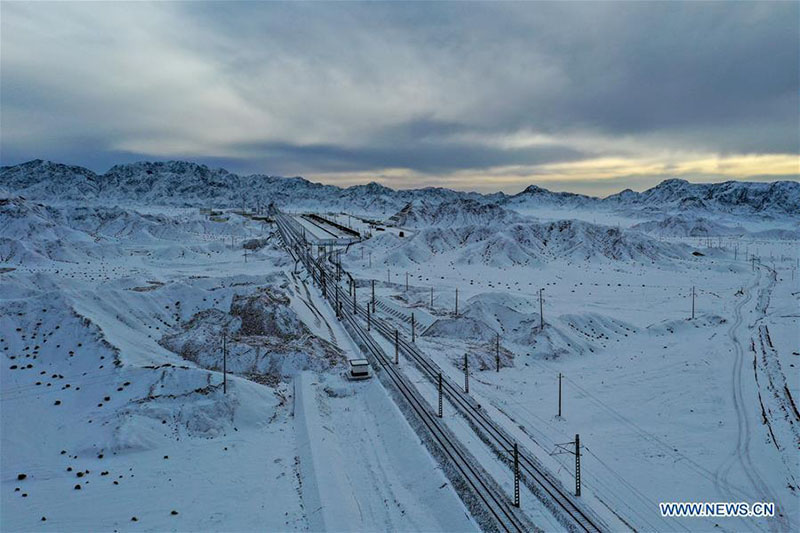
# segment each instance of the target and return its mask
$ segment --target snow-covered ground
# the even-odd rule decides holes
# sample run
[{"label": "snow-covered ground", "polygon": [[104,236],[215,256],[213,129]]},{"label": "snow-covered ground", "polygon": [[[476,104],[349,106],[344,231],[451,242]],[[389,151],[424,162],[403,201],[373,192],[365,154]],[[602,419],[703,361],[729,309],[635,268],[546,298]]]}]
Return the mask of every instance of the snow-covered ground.
[{"label": "snow-covered ground", "polygon": [[[2,205],[2,237],[7,247],[0,268],[2,307],[0,314],[0,350],[2,354],[2,531],[70,531],[132,529],[157,530],[476,530],[476,525],[432,457],[377,382],[353,383],[342,378],[346,359],[357,356],[341,328],[300,277],[291,275],[294,264],[278,246],[272,230],[233,214],[224,222],[211,222],[196,211],[91,209],[79,222],[73,210],[44,209],[20,199]],[[229,324],[227,394],[223,393],[221,328]],[[242,242],[264,238],[267,245],[244,256]],[[142,217],[162,216],[154,225]]]},{"label": "snow-covered ground", "polygon": [[[412,312],[423,318],[417,344],[457,380],[463,380],[463,354],[467,352],[480,373],[473,377],[471,393],[570,485],[574,471],[571,455],[550,455],[579,432],[584,449],[582,474],[586,499],[615,527],[627,525],[646,530],[764,530],[792,530],[800,523],[798,488],[798,457],[800,420],[796,411],[800,333],[798,242],[742,235],[707,238],[652,236],[646,246],[636,246],[641,234],[623,232],[616,250],[627,251],[621,260],[603,253],[605,241],[591,242],[592,232],[583,233],[573,245],[573,224],[543,237],[567,242],[549,242],[543,250],[526,241],[525,253],[497,245],[504,229],[491,227],[482,255],[464,253],[465,239],[449,237],[454,228],[428,227],[431,238],[365,243],[373,252],[371,269],[355,249],[346,256],[346,267],[357,273],[366,288],[374,278],[381,312],[411,333],[407,318]],[[664,519],[658,513],[658,503],[673,501],[775,501],[781,516],[774,519]],[[499,332],[502,345],[502,371],[494,372],[495,337]],[[558,373],[563,375],[563,413],[558,417]],[[472,225],[454,229],[471,238],[481,230]],[[540,329],[539,288],[543,290],[544,329]],[[744,220],[742,226],[763,228],[763,220]],[[696,293],[696,318],[691,321],[693,285]],[[566,249],[567,253],[548,254],[551,249]],[[457,288],[459,316],[454,318]]]},{"label": "snow-covered ground", "polygon": [[[800,385],[800,270],[797,234],[800,216],[784,192],[771,208],[770,191],[795,191],[794,185],[707,188],[672,181],[644,193],[625,193],[603,200],[531,189],[515,197],[472,195],[443,190],[393,191],[373,184],[345,190],[279,178],[241,177],[183,163],[125,165],[87,181],[84,170],[41,163],[3,171],[0,202],[0,409],[0,527],[3,531],[166,530],[353,530],[462,531],[479,529],[441,468],[378,380],[351,382],[343,377],[347,359],[362,356],[304,271],[280,246],[275,226],[222,209],[210,216],[198,208],[241,206],[225,180],[245,185],[266,183],[258,208],[275,199],[300,212],[317,212],[366,234],[372,220],[397,224],[343,250],[342,264],[356,279],[358,298],[366,304],[374,280],[379,314],[409,334],[414,313],[418,346],[460,384],[464,353],[470,359],[472,397],[569,487],[574,486],[573,456],[552,452],[581,434],[583,499],[613,530],[797,530],[800,525],[800,416],[797,412]],[[665,519],[657,511],[659,501],[775,501],[782,516],[775,518]],[[444,421],[505,491],[512,491],[508,470],[448,405]],[[522,510],[543,530],[564,527],[524,486]],[[433,405],[437,390],[413,365],[401,360],[400,367]],[[156,192],[132,199],[136,181],[143,171],[171,205],[159,206]],[[558,374],[563,376],[562,416],[558,416]],[[499,334],[501,369],[496,372],[495,341]]]}]

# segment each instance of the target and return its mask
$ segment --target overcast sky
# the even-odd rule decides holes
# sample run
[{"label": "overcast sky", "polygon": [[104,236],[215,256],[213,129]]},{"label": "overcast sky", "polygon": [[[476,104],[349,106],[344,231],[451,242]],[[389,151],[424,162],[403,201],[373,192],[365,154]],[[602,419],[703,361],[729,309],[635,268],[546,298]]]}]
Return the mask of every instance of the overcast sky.
[{"label": "overcast sky", "polygon": [[237,172],[304,176],[312,180],[343,185],[375,181],[397,188],[432,185],[471,190],[516,192],[532,183],[555,189],[605,195],[626,187],[644,189],[669,176],[695,181],[800,179],[800,23],[800,4],[795,2],[619,3],[192,3],[4,3],[0,5],[0,163],[7,165],[38,158],[86,166],[101,173],[114,164],[142,160],[189,159]]}]

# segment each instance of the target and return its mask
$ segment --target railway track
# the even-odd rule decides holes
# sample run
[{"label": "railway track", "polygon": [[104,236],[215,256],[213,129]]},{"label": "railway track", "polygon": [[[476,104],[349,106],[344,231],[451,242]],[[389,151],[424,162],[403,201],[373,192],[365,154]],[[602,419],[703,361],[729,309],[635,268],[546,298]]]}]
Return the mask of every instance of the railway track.
[{"label": "railway track", "polygon": [[[467,420],[479,436],[496,451],[507,464],[513,464],[513,446],[516,441],[494,422],[480,405],[442,372],[441,368],[407,339],[398,334],[398,346],[400,353],[404,355],[433,383],[437,383],[439,374],[442,375],[443,393]],[[603,531],[607,529],[597,517],[575,501],[559,481],[552,476],[524,447],[518,444],[518,454],[522,481],[535,493],[543,494],[571,523],[566,525],[573,527],[577,530],[589,532]],[[384,320],[373,316],[370,326],[390,342],[394,342],[395,329]]]},{"label": "railway track", "polygon": [[350,332],[354,334],[358,343],[363,346],[377,367],[382,369],[393,385],[407,401],[416,416],[422,423],[460,474],[469,484],[472,491],[481,501],[486,510],[492,515],[493,520],[505,531],[528,531],[533,527],[510,502],[491,477],[480,469],[476,460],[460,444],[434,413],[432,406],[424,399],[416,388],[408,379],[392,362],[372,336],[367,333],[352,313],[343,306],[342,318]]},{"label": "railway track", "polygon": [[[479,466],[477,461],[462,446],[437,416],[433,414],[433,409],[409,380],[392,362],[374,338],[364,330],[357,318],[357,311],[353,312],[346,306],[342,306],[341,317],[346,328],[377,369],[383,370],[383,374],[390,384],[402,397],[411,411],[441,452],[467,485],[481,507],[481,511],[489,516],[498,531],[518,532],[529,531],[535,528],[519,509],[513,506],[493,479]],[[299,258],[313,275],[318,266],[308,254],[296,249],[292,255]],[[298,241],[291,242],[292,237],[297,238],[297,234],[293,233],[290,226],[283,221],[278,223],[284,240],[290,247]],[[341,301],[346,301],[342,289],[336,284],[335,286]],[[331,304],[335,306],[335,299],[329,292],[326,296]]]},{"label": "railway track", "polygon": [[[466,419],[483,441],[493,448],[503,461],[511,467],[513,463],[513,448],[516,441],[493,421],[476,401],[445,375],[441,368],[397,330],[398,350],[410,360],[432,384],[437,385],[440,373],[442,377],[443,393]],[[577,502],[558,480],[523,447],[518,444],[518,454],[522,480],[533,492],[544,496],[560,514],[566,526],[578,531],[594,532],[607,530],[606,526],[592,513]],[[372,314],[371,319],[371,327],[392,344],[395,339],[395,328],[388,322]],[[356,303],[355,314],[366,323],[366,308]],[[351,296],[345,292],[337,285],[341,302],[350,302]],[[353,309],[350,304],[345,304],[342,309],[348,312]]]},{"label": "railway track", "polygon": [[[516,441],[493,421],[477,402],[446,376],[440,367],[408,340],[398,334],[398,348],[423,374],[432,383],[438,383],[438,374],[442,375],[443,394],[450,402],[461,413],[483,441],[493,448],[503,461],[511,467],[513,448]],[[595,532],[608,530],[607,526],[589,510],[576,501],[557,479],[526,449],[518,444],[518,452],[521,480],[551,508],[568,528],[577,531]],[[336,283],[337,276],[335,269],[309,256],[307,266],[312,273],[324,272],[334,289],[334,295],[330,295],[330,290],[326,291],[332,302],[339,302],[341,315],[349,320],[366,322],[366,311],[363,305],[351,306],[351,296]],[[395,329],[386,321],[372,314],[370,326],[390,342],[394,342]],[[294,243],[303,242],[299,234],[294,233]],[[287,223],[286,228],[289,234],[292,228]],[[367,332],[361,332],[371,338]]]},{"label": "railway track", "polygon": [[[432,384],[436,385],[441,373],[443,394],[468,422],[482,440],[493,449],[510,468],[513,464],[513,448],[516,440],[490,418],[483,408],[448,377],[435,362],[401,334],[397,334],[398,350],[411,361]],[[557,478],[550,473],[526,448],[517,443],[521,481],[550,507],[568,528],[575,531],[596,532],[607,531],[608,527],[590,510],[575,499]],[[331,300],[340,302],[341,315],[348,321],[359,326],[359,336],[364,336],[379,349],[381,348],[364,329],[360,322],[366,323],[366,308],[357,302],[352,306],[352,296],[333,281],[337,279],[335,269],[309,256],[307,260],[311,271],[324,272],[336,292],[332,295],[327,291]],[[371,327],[392,344],[395,339],[395,328],[387,321],[372,314]],[[390,364],[391,371],[399,374],[394,365]],[[295,242],[303,242],[294,234]],[[291,233],[291,227],[287,226],[287,231]]]},{"label": "railway track", "polygon": [[324,227],[319,223],[306,215],[301,216],[310,223],[314,225],[316,227],[330,235],[335,238],[339,238],[340,236]]}]

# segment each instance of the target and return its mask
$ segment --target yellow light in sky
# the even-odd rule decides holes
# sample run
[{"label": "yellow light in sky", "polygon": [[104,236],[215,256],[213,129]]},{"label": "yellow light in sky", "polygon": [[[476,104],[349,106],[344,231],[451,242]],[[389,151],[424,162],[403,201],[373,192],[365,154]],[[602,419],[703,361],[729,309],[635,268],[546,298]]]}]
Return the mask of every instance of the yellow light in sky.
[{"label": "yellow light in sky", "polygon": [[710,176],[716,176],[727,179],[745,179],[755,175],[762,179],[769,176],[800,176],[800,154],[737,154],[726,156],[715,154],[685,154],[681,156],[673,154],[663,157],[603,157],[537,165],[498,166],[486,169],[470,169],[441,174],[428,174],[401,168],[382,169],[374,171],[342,172],[319,174],[311,178],[344,186],[376,181],[395,188],[410,188],[423,187],[432,184],[464,190],[494,191],[502,189],[508,192],[514,192],[533,182],[572,182],[585,184],[624,177],[643,176],[683,177],[702,181]]}]

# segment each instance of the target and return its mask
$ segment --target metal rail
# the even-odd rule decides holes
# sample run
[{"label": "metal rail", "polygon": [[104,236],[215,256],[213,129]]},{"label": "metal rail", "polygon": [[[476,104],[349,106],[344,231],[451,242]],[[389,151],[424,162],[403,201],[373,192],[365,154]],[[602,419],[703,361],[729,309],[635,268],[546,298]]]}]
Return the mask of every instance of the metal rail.
[{"label": "metal rail", "polygon": [[[518,445],[519,462],[523,479],[532,490],[539,488],[568,515],[580,530],[588,532],[602,531],[606,529],[599,520],[578,504],[561,484],[523,447]],[[479,433],[483,440],[505,455],[503,459],[510,463],[513,459],[513,448],[516,441],[490,419],[485,410],[442,372],[443,380],[443,391],[453,404]],[[437,383],[441,369],[425,355],[411,342],[399,336],[398,343],[400,351],[410,358],[414,363],[433,384]],[[371,326],[389,341],[394,341],[394,329],[383,320],[373,315],[371,319]]]},{"label": "metal rail", "polygon": [[[384,370],[386,375],[447,458],[466,482],[495,523],[504,531],[528,531],[533,527],[520,511],[513,507],[493,480],[481,469],[469,452],[465,451],[457,440],[437,417],[433,413],[433,409],[406,377],[392,362],[372,336],[364,330],[357,318],[358,310],[353,311],[349,305],[342,305],[341,315],[348,330],[377,367]],[[311,257],[307,250],[298,250],[296,245],[302,241],[292,227],[283,220],[279,214],[276,218],[283,239],[292,254],[302,261],[316,281],[317,277],[316,272],[327,272],[339,296],[338,300],[329,294],[324,294],[331,304],[335,302],[346,302],[348,297],[337,283],[333,282],[335,274]]]}]

